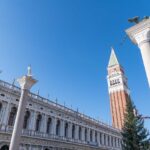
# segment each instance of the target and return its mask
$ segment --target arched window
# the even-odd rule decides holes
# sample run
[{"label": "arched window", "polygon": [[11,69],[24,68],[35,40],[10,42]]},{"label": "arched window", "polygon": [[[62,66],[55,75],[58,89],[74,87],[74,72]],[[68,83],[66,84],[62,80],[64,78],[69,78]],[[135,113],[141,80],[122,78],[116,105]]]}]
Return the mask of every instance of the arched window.
[{"label": "arched window", "polygon": [[83,128],[79,127],[79,140],[81,140],[81,135],[82,131],[81,133],[82,129]]},{"label": "arched window", "polygon": [[46,131],[49,135],[50,133],[51,127],[52,119],[50,118],[48,118],[47,123],[47,127]]},{"label": "arched window", "polygon": [[95,132],[95,141],[97,144],[97,132]]},{"label": "arched window", "polygon": [[74,140],[75,136],[75,125],[73,123],[72,128],[72,137]]},{"label": "arched window", "polygon": [[104,145],[106,145],[106,137],[104,133]]},{"label": "arched window", "polygon": [[26,111],[24,118],[24,120],[23,129],[27,129],[29,123],[30,113],[29,111]]},{"label": "arched window", "polygon": [[[115,147],[117,147],[117,138],[115,138]],[[118,141],[119,141],[119,138]],[[119,142],[118,142],[119,143]],[[119,145],[119,144],[118,144]]]},{"label": "arched window", "polygon": [[102,144],[102,134],[100,132],[100,144]]},{"label": "arched window", "polygon": [[56,135],[59,136],[60,136],[60,120],[57,120],[56,127]]},{"label": "arched window", "polygon": [[17,108],[16,107],[12,107],[11,110],[9,117],[8,125],[11,126],[13,126],[15,121],[17,110]]},{"label": "arched window", "polygon": [[87,141],[87,129],[85,129],[85,141]]},{"label": "arched window", "polygon": [[90,130],[90,141],[93,141],[92,130]]},{"label": "arched window", "polygon": [[41,122],[42,118],[41,114],[40,114],[37,116],[36,123],[35,131],[40,131]]},{"label": "arched window", "polygon": [[110,138],[108,134],[108,146],[110,146]]},{"label": "arched window", "polygon": [[68,123],[65,123],[65,137],[68,137]]},{"label": "arched window", "polygon": [[113,137],[111,137],[111,146],[114,147],[113,141]]}]

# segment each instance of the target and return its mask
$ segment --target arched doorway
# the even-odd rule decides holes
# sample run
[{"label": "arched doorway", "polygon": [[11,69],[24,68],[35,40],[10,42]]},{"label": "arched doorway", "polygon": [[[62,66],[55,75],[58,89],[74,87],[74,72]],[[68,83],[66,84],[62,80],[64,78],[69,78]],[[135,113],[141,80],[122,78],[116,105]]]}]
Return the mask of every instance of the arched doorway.
[{"label": "arched doorway", "polygon": [[9,146],[7,145],[3,145],[5,146],[2,146],[0,150],[9,150]]}]

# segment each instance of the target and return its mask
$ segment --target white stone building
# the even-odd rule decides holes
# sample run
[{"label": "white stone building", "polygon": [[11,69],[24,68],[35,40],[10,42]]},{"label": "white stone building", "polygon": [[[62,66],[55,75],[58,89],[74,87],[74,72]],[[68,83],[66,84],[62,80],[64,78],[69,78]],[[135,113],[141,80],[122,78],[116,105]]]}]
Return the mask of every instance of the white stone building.
[{"label": "white stone building", "polygon": [[[24,122],[21,139],[20,150],[97,150],[121,150],[121,136],[120,131],[114,128],[78,112],[71,109],[32,93],[30,93],[29,96],[26,108],[26,113],[21,117],[24,117]],[[16,87],[16,86],[0,80],[0,150],[8,150],[10,142],[11,136],[15,119],[21,91],[20,88]]]}]

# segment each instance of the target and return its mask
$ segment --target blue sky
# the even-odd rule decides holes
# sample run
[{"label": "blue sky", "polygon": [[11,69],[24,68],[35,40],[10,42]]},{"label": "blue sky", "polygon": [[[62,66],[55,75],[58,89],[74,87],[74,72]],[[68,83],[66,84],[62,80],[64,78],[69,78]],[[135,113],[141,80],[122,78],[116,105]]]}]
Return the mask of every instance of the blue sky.
[{"label": "blue sky", "polygon": [[[141,57],[140,50],[127,39],[122,46],[120,44],[125,35],[125,30],[132,25],[127,22],[128,18],[138,15],[142,17],[146,15],[150,15],[150,0],[108,0],[36,0],[16,0],[12,1],[6,0],[0,0],[0,69],[4,71],[0,75],[0,79],[13,83],[13,78],[17,78],[26,73],[26,68],[30,63],[32,66],[33,74],[39,82],[33,87],[32,91],[36,92],[40,89],[40,94],[45,97],[49,96],[51,100],[58,99],[58,102],[74,109],[79,109],[79,111],[97,119],[107,122],[111,122],[109,99],[106,77],[107,75],[107,69],[110,53],[110,47],[113,46],[119,59],[120,64],[124,67],[133,100],[140,112],[145,115],[150,115],[150,99],[150,93]],[[146,122],[146,127],[150,129],[150,120]]]}]

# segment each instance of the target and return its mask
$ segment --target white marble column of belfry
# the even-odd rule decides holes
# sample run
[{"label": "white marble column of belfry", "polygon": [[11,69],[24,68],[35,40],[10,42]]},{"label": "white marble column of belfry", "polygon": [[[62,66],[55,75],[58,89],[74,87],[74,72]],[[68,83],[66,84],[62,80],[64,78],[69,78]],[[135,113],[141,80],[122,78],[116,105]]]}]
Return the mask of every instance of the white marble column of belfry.
[{"label": "white marble column of belfry", "polygon": [[17,113],[14,126],[12,135],[10,143],[10,150],[19,150],[19,146],[21,137],[23,124],[25,112],[26,106],[27,101],[30,88],[37,82],[35,79],[34,80],[31,74],[31,69],[32,68],[28,67],[28,75],[26,75],[22,77],[17,80],[19,82],[21,89],[21,96],[19,102]]},{"label": "white marble column of belfry", "polygon": [[129,37],[132,41],[132,42],[138,46],[141,52],[142,57],[146,73],[149,84],[150,87],[150,17],[149,19],[145,19],[140,22],[137,24],[126,30],[126,32]]}]

